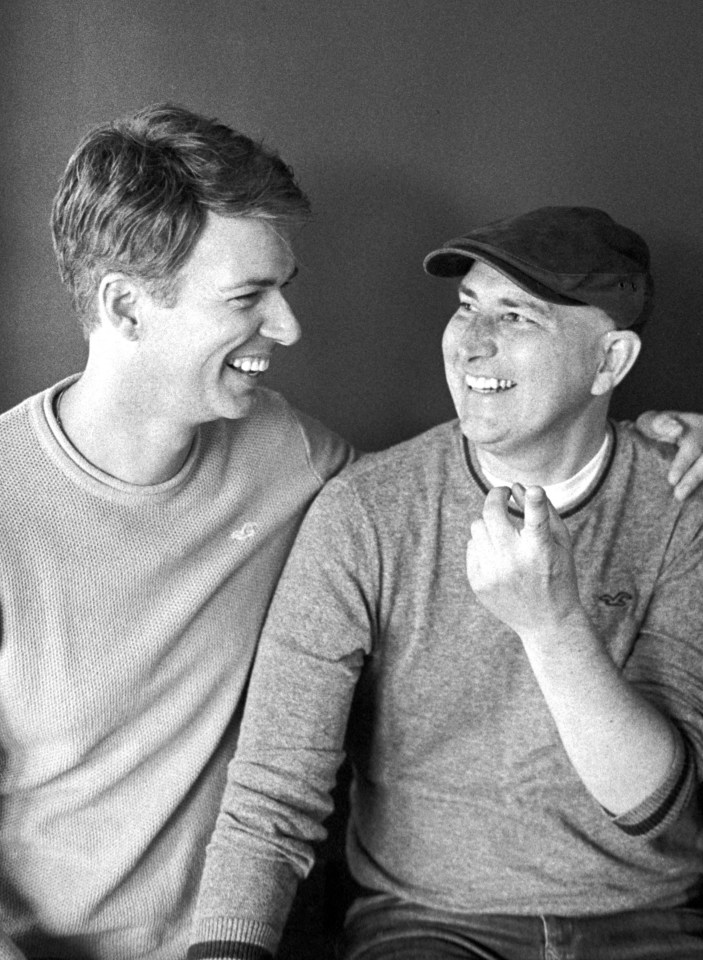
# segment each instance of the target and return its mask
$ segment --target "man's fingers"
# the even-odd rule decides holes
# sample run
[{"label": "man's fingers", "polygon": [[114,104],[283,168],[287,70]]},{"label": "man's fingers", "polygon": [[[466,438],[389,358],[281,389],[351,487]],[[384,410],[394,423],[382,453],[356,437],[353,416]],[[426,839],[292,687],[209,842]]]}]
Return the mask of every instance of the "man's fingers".
[{"label": "man's fingers", "polygon": [[677,444],[678,450],[669,470],[668,477],[669,482],[674,488],[674,495],[679,500],[683,500],[703,482],[703,414],[686,412],[670,411],[659,412],[649,411],[637,418],[636,424],[639,431],[652,439]]},{"label": "man's fingers", "polygon": [[490,546],[490,538],[487,531],[485,523],[483,519],[476,519],[470,523],[470,530],[471,538],[469,542],[473,542],[480,551]]},{"label": "man's fingers", "polygon": [[662,412],[648,411],[639,416],[636,421],[636,425],[639,431],[652,439],[667,442],[676,443],[684,431],[684,427],[673,412],[667,411]]},{"label": "man's fingers", "polygon": [[494,545],[504,547],[512,543],[515,536],[515,529],[508,512],[508,503],[511,493],[510,489],[506,487],[494,487],[488,493],[484,502],[483,517],[488,536]]},{"label": "man's fingers", "polygon": [[479,518],[470,523],[470,536],[466,549],[466,571],[468,580],[473,589],[477,589],[484,582],[486,562],[492,553],[492,544],[483,519]]},{"label": "man's fingers", "polygon": [[537,486],[529,486],[524,491],[524,534],[532,538],[545,539],[550,536],[550,506],[548,498],[544,490]]},{"label": "man's fingers", "polygon": [[524,515],[525,493],[525,487],[520,483],[515,482],[512,486],[511,490],[513,499]]},{"label": "man's fingers", "polygon": [[507,513],[507,504],[510,494],[509,488],[498,488],[490,489],[484,504],[483,516],[472,521],[470,525],[470,538],[467,545],[466,556],[466,568],[469,581],[473,589],[478,589],[492,578],[495,572],[496,550],[500,554],[511,547],[515,532]]},{"label": "man's fingers", "polygon": [[670,470],[669,477],[669,481],[674,485],[674,495],[677,500],[682,501],[684,500],[703,483],[703,456],[695,461],[692,467],[682,474],[681,469],[675,471],[676,459],[674,461]]},{"label": "man's fingers", "polygon": [[523,534],[527,541],[541,546],[551,543],[555,544],[567,550],[571,550],[571,536],[565,523],[543,489],[535,486],[527,488],[524,495],[525,501],[524,511],[525,523]]},{"label": "man's fingers", "polygon": [[675,457],[670,466],[668,477],[670,483],[676,487],[688,472],[692,475],[687,478],[688,493],[696,487],[703,476],[703,470],[700,465],[703,453],[703,438],[700,433],[692,429],[688,429],[683,437],[679,442],[679,448]]}]

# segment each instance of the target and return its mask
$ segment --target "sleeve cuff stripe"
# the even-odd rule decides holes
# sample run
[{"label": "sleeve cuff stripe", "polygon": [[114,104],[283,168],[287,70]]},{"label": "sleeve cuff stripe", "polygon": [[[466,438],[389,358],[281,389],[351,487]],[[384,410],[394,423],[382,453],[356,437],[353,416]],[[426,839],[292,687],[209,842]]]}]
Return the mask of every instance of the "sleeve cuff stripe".
[{"label": "sleeve cuff stripe", "polygon": [[691,766],[690,753],[686,744],[684,744],[685,758],[681,772],[674,786],[661,804],[646,818],[635,823],[618,823],[619,829],[631,836],[640,836],[653,830],[663,822],[681,796],[687,780],[690,780],[692,771]]},{"label": "sleeve cuff stripe", "polygon": [[241,941],[216,940],[193,944],[189,949],[187,955],[187,960],[273,960],[273,954],[265,948],[257,945]]}]

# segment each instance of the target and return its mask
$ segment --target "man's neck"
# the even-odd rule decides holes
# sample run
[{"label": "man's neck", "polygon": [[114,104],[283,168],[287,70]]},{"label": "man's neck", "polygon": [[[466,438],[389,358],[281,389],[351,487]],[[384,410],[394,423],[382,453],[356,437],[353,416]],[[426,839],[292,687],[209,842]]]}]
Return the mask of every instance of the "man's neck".
[{"label": "man's neck", "polygon": [[143,409],[131,391],[114,388],[112,384],[87,369],[82,377],[65,389],[56,402],[59,425],[69,441],[84,458],[101,471],[124,482],[147,486],[165,482],[177,474],[183,466],[192,447],[197,430],[192,426],[180,426],[169,421],[157,419]]},{"label": "man's neck", "polygon": [[598,453],[608,433],[607,422],[604,418],[596,424],[579,438],[577,443],[570,443],[566,438],[561,442],[551,440],[549,444],[525,447],[512,451],[504,451],[475,447],[476,457],[483,472],[505,484],[518,482],[525,486],[537,485],[543,488],[568,481],[581,471]]},{"label": "man's neck", "polygon": [[[612,435],[608,432],[595,455],[579,470],[565,480],[554,483],[544,483],[540,484],[547,494],[553,506],[560,511],[572,506],[579,502],[587,492],[592,489],[595,483],[600,476],[607,461],[612,442]],[[481,468],[485,478],[491,486],[511,486],[513,481],[508,477],[494,476],[482,463]]]}]

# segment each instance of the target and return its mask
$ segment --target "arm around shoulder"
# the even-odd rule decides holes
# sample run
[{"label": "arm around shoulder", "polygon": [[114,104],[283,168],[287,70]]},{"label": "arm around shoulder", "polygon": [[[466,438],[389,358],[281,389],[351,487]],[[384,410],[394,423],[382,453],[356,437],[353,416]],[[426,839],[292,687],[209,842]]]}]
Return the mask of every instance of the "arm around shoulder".
[{"label": "arm around shoulder", "polygon": [[636,427],[643,435],[655,440],[676,445],[678,450],[671,464],[668,477],[669,482],[674,489],[674,496],[679,500],[684,500],[699,487],[703,481],[703,414],[668,411],[661,412],[647,411],[637,418]]}]

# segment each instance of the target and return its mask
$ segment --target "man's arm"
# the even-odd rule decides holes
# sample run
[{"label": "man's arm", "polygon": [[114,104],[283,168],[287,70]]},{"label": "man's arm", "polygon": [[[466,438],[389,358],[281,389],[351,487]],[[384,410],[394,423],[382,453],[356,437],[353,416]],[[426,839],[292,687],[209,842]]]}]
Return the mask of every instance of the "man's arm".
[{"label": "man's arm", "polygon": [[[616,816],[630,812],[653,796],[670,779],[680,779],[674,768],[682,765],[685,753],[680,734],[674,724],[622,676],[598,638],[581,603],[568,530],[540,487],[529,487],[524,494],[524,526],[520,530],[511,522],[507,509],[510,490],[498,487],[488,493],[482,519],[472,523],[472,537],[467,550],[467,575],[478,600],[518,634],[557,727],[566,752],[584,785],[604,808]],[[512,490],[517,499],[522,499],[521,487]]]},{"label": "man's arm", "polygon": [[0,960],[25,960],[25,956],[7,936],[0,931]]},{"label": "man's arm", "polygon": [[640,415],[636,421],[636,427],[644,435],[652,439],[678,445],[678,451],[671,465],[668,476],[669,483],[674,487],[674,496],[679,500],[685,500],[703,481],[703,414],[668,411],[661,412],[649,411]]},{"label": "man's arm", "polygon": [[274,598],[255,660],[237,751],[230,768],[222,806],[207,854],[188,958],[270,958],[275,952],[299,881],[313,864],[313,844],[326,836],[322,823],[333,807],[330,794],[343,753],[347,719],[365,654],[370,648],[369,606],[366,599],[374,574],[374,562],[365,549],[364,525],[341,481],[332,481],[313,505],[301,529]]}]

